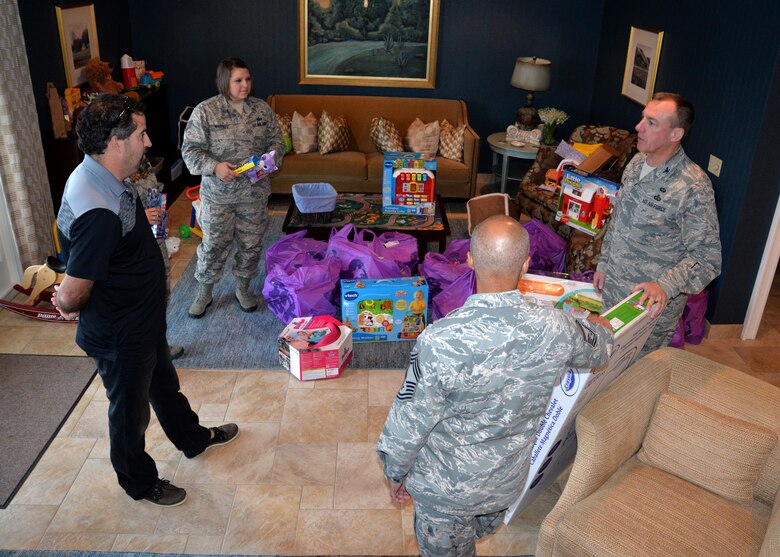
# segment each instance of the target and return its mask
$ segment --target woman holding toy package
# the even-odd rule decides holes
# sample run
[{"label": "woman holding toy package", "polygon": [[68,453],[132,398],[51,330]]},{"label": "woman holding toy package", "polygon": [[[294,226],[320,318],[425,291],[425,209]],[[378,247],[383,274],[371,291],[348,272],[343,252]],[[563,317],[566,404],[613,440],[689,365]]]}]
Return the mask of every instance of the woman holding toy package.
[{"label": "woman holding toy package", "polygon": [[216,77],[217,95],[200,103],[194,110],[185,129],[182,147],[183,160],[191,174],[201,175],[199,223],[203,232],[203,238],[198,248],[195,277],[198,282],[197,297],[187,312],[194,318],[202,317],[212,302],[213,285],[221,278],[226,260],[234,244],[236,249],[234,273],[236,277],[236,297],[242,311],[252,312],[257,308],[257,302],[249,287],[250,281],[257,276],[263,236],[268,222],[267,200],[271,189],[266,173],[242,172],[242,166],[253,157],[274,151],[275,164],[279,167],[284,151],[284,142],[274,112],[266,102],[251,96],[252,85],[251,74],[245,62],[237,58],[226,58],[218,64]]}]

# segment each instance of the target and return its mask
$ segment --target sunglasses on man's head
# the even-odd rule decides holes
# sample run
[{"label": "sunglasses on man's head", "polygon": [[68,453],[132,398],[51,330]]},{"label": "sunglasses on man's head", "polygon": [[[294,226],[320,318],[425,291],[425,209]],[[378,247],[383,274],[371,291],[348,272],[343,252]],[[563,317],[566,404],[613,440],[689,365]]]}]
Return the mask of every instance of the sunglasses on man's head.
[{"label": "sunglasses on man's head", "polygon": [[127,97],[125,97],[123,110],[119,113],[118,117],[112,122],[111,128],[116,127],[121,121],[126,112],[133,109],[133,104],[132,100]]}]

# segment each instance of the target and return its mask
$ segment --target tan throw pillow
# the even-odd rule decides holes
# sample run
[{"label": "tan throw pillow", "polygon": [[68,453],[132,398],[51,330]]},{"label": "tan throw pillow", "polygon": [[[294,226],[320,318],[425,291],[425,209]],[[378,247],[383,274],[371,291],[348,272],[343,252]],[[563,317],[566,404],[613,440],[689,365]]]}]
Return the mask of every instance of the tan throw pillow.
[{"label": "tan throw pillow", "polygon": [[400,134],[395,126],[392,122],[381,117],[376,117],[371,120],[370,132],[371,138],[377,150],[383,153],[388,152],[403,152],[403,146]]},{"label": "tan throw pillow", "polygon": [[349,149],[349,130],[346,120],[344,116],[332,117],[323,109],[319,124],[318,139],[319,151],[322,155],[333,152],[346,151]]},{"label": "tan throw pillow", "polygon": [[431,123],[425,124],[418,117],[408,128],[407,135],[405,139],[409,151],[422,153],[427,158],[432,158],[438,152],[439,136],[439,122],[435,121]]},{"label": "tan throw pillow", "polygon": [[755,484],[777,439],[775,433],[770,429],[722,414],[675,393],[662,393],[658,400],[646,435],[637,457],[641,462],[674,475],[739,504],[750,505],[753,500]]},{"label": "tan throw pillow", "polygon": [[304,117],[295,111],[292,118],[291,130],[293,146],[295,153],[299,154],[312,152],[317,150],[317,119],[311,112]]},{"label": "tan throw pillow", "polygon": [[443,157],[454,160],[459,162],[463,160],[463,150],[465,125],[456,127],[451,124],[445,119],[441,123],[439,139],[439,154]]}]

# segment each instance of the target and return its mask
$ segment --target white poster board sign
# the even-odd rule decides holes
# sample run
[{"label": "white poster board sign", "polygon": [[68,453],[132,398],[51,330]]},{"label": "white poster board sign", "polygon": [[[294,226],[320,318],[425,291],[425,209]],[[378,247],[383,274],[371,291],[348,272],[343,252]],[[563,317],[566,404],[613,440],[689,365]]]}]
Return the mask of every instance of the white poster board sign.
[{"label": "white poster board sign", "polygon": [[581,408],[603,390],[634,362],[651,332],[657,319],[651,319],[646,309],[637,303],[642,291],[631,295],[602,315],[612,323],[615,334],[614,348],[609,361],[600,371],[594,373],[589,369],[569,368],[562,376],[553,390],[548,408],[540,424],[530,458],[530,467],[524,488],[516,502],[508,508],[505,518],[505,523],[509,522],[516,512],[525,508],[559,476],[573,460],[576,450],[575,419]]}]

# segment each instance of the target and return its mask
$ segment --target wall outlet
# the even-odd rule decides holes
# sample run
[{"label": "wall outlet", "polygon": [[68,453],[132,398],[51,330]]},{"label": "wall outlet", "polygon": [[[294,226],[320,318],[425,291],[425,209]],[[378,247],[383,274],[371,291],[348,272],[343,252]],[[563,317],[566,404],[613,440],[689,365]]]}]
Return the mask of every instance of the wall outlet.
[{"label": "wall outlet", "polygon": [[711,154],[709,158],[709,161],[707,169],[708,171],[717,177],[719,177],[722,169],[723,161],[717,157]]}]

